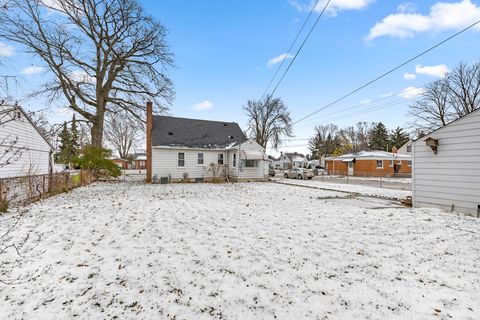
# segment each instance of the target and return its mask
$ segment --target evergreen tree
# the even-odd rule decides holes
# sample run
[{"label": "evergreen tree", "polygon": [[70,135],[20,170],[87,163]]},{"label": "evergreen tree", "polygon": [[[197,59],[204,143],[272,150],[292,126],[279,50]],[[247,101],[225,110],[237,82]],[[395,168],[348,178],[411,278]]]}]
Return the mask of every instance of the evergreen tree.
[{"label": "evergreen tree", "polygon": [[387,129],[383,123],[379,122],[379,123],[375,124],[371,130],[370,133],[370,142],[369,149],[374,150],[391,151],[386,149],[391,149],[392,146],[389,140],[389,137]]},{"label": "evergreen tree", "polygon": [[57,161],[61,163],[67,164],[70,163],[70,156],[72,148],[71,147],[71,136],[67,126],[67,122],[64,122],[62,130],[59,136],[60,137],[60,141],[59,152],[57,157]]},{"label": "evergreen tree", "polygon": [[397,128],[391,131],[390,136],[391,147],[395,146],[399,148],[409,141],[409,135],[405,132],[403,128],[397,127]]}]

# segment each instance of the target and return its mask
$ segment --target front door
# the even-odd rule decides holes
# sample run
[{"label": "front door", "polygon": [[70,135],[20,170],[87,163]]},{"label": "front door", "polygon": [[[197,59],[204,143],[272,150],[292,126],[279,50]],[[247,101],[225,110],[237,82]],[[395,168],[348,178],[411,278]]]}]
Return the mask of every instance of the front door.
[{"label": "front door", "polygon": [[353,161],[349,161],[351,162],[348,162],[348,174],[349,176],[353,176],[354,174],[354,165]]}]

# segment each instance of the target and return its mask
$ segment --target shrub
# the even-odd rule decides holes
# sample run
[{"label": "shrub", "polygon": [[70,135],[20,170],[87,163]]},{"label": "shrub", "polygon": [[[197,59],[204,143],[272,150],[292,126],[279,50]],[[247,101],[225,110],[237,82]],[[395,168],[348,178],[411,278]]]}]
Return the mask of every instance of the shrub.
[{"label": "shrub", "polygon": [[82,150],[82,154],[74,160],[75,165],[82,169],[86,170],[90,170],[96,178],[101,177],[113,177],[115,178],[121,176],[121,169],[111,160],[109,158],[112,154],[111,150],[100,147],[89,145]]}]

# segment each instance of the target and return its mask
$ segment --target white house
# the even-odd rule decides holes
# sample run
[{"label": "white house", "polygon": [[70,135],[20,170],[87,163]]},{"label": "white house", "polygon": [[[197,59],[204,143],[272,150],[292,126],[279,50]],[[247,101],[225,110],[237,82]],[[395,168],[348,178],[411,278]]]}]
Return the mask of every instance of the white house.
[{"label": "white house", "polygon": [[413,142],[412,140],[408,140],[404,145],[399,148],[397,152],[398,154],[402,154],[411,156],[412,154],[412,148]]},{"label": "white house", "polygon": [[4,178],[34,175],[48,174],[52,172],[52,166],[53,162],[52,158],[53,148],[43,135],[20,106],[0,106],[0,178]]},{"label": "white house", "polygon": [[298,168],[304,168],[308,166],[308,161],[306,157],[302,154],[295,152],[293,153],[283,153],[279,156],[281,157],[273,163],[274,168],[279,170],[283,169]]},{"label": "white house", "polygon": [[159,179],[169,177],[172,181],[186,178],[203,180],[217,176],[226,176],[230,179],[237,180],[268,180],[268,169],[269,161],[264,149],[253,140],[247,140],[237,123],[201,120],[161,116],[151,116],[151,126],[147,118],[147,182],[150,174],[152,178]]},{"label": "white house", "polygon": [[478,216],[480,211],[480,109],[471,113],[415,141],[413,147],[414,168],[413,173],[413,204],[417,207],[437,207],[449,211],[463,212],[471,215]]}]

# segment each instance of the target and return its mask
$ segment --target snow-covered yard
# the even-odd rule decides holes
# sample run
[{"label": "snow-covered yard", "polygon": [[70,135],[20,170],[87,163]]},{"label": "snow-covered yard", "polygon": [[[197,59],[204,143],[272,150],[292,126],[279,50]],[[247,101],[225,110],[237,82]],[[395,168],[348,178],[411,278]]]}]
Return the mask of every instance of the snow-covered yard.
[{"label": "snow-covered yard", "polygon": [[[480,220],[441,212],[436,210],[399,208],[384,200],[372,199],[373,206],[358,205],[368,199],[347,199],[348,194],[272,183],[254,184],[219,184],[148,185],[124,183],[103,183],[81,188],[30,206],[19,229],[12,234],[18,239],[30,232],[30,246],[40,237],[40,244],[16,266],[13,273],[4,268],[0,280],[38,270],[45,270],[36,280],[16,285],[0,285],[0,319],[126,319],[473,319],[478,319],[480,312]],[[0,216],[0,232],[8,225],[12,215]],[[16,257],[11,249],[6,255],[0,255],[1,263]]]},{"label": "snow-covered yard", "polygon": [[315,188],[322,190],[332,190],[340,192],[346,192],[358,194],[366,196],[376,197],[380,198],[400,200],[412,195],[411,191],[383,188],[359,185],[353,184],[333,183],[316,179],[310,180],[285,179],[283,178],[272,178],[275,182],[288,185],[292,185]]}]

